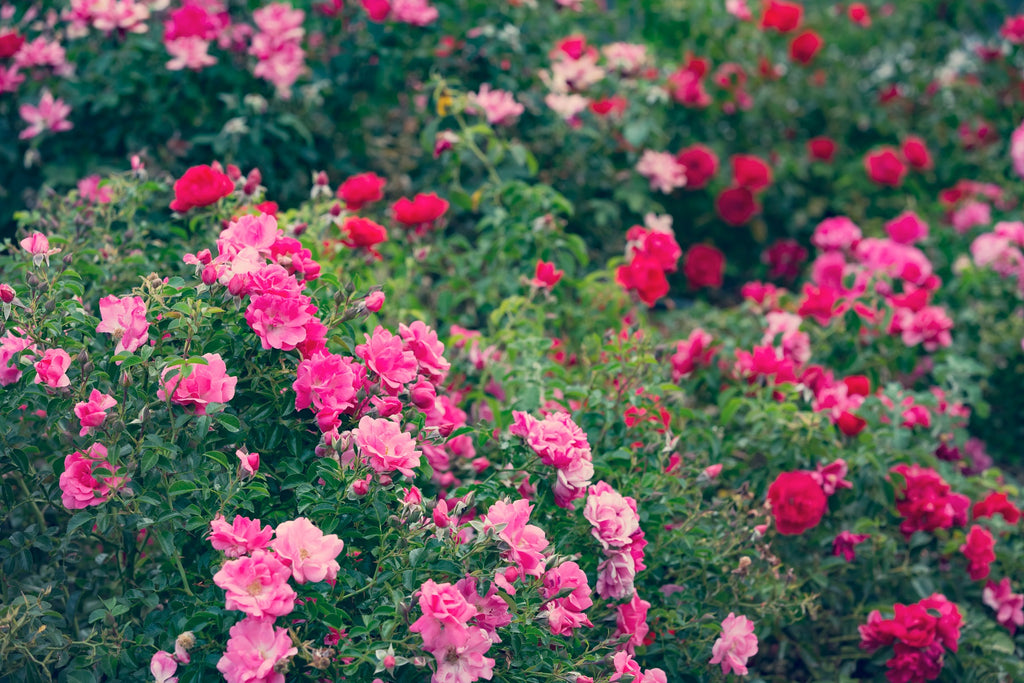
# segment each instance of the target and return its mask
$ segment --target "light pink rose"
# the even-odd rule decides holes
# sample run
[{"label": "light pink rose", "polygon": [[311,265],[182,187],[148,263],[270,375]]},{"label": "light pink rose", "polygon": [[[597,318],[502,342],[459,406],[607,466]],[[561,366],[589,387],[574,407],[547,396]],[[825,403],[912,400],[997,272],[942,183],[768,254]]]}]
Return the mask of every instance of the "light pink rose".
[{"label": "light pink rose", "polygon": [[255,550],[251,555],[226,562],[214,576],[214,583],[226,591],[225,608],[241,610],[248,616],[258,618],[283,616],[293,611],[297,595],[287,582],[291,572],[274,554],[261,550]]},{"label": "light pink rose", "polygon": [[754,624],[744,616],[737,616],[731,612],[722,623],[722,633],[713,646],[711,664],[721,663],[723,674],[734,673],[738,675],[745,675],[749,672],[746,665],[749,658],[758,652],[758,640],[754,632]]},{"label": "light pink rose", "polygon": [[616,631],[613,637],[617,638],[628,634],[630,638],[621,647],[631,654],[634,652],[635,647],[641,645],[649,630],[647,622],[647,614],[651,603],[641,599],[638,594],[634,594],[629,602],[617,605]]},{"label": "light pink rose", "polygon": [[588,496],[584,509],[584,516],[592,525],[592,533],[606,550],[612,547],[621,547],[629,544],[631,536],[640,530],[639,519],[634,503],[630,504],[631,498],[624,497],[602,480],[596,485],[590,487]]},{"label": "light pink rose", "polygon": [[288,351],[293,350],[306,339],[307,333],[306,327],[313,319],[318,309],[307,296],[299,295],[286,297],[269,294],[260,294],[252,297],[245,313],[245,319],[260,339],[262,348],[266,350],[277,349]]},{"label": "light pink rose", "polygon": [[298,649],[293,645],[287,629],[275,626],[272,619],[247,618],[231,627],[226,651],[217,664],[217,668],[224,676],[228,683],[285,683],[285,675],[274,670],[280,661],[298,654]]},{"label": "light pink rose", "polygon": [[537,526],[528,524],[529,516],[533,507],[526,499],[520,499],[510,504],[503,501],[498,501],[490,506],[484,518],[484,532],[499,525],[505,525],[497,534],[511,549],[502,555],[515,563],[520,572],[538,577],[543,575],[545,568],[545,559],[542,551],[547,547],[548,542],[543,531]]},{"label": "light pink rose", "polygon": [[96,327],[97,332],[111,334],[116,342],[115,355],[124,352],[134,352],[148,340],[148,334],[149,324],[146,318],[147,309],[144,300],[139,296],[119,298],[112,294],[100,300],[99,305],[101,316],[101,323]]},{"label": "light pink rose", "polygon": [[436,385],[444,381],[451,365],[443,356],[445,349],[444,344],[440,342],[436,332],[424,323],[420,321],[415,321],[408,326],[399,324],[399,332],[406,350],[412,351],[417,361],[419,373]]},{"label": "light pink rose", "polygon": [[340,568],[336,558],[344,548],[344,542],[335,534],[326,535],[308,519],[302,517],[279,524],[275,531],[277,537],[273,544],[273,548],[281,559],[290,565],[292,576],[297,583],[328,581],[334,581]]},{"label": "light pink rose", "polygon": [[178,679],[174,674],[177,668],[177,662],[173,656],[169,653],[161,650],[154,654],[151,659],[150,668],[151,673],[157,683],[177,683]]},{"label": "light pink rose", "polygon": [[98,468],[113,472],[115,468],[107,461],[108,451],[102,444],[95,443],[84,453],[77,451],[66,456],[64,463],[65,469],[58,479],[62,494],[62,502],[68,510],[80,509],[101,504],[109,499],[110,493],[123,487],[127,482],[127,478],[114,476],[97,477],[93,474]]}]

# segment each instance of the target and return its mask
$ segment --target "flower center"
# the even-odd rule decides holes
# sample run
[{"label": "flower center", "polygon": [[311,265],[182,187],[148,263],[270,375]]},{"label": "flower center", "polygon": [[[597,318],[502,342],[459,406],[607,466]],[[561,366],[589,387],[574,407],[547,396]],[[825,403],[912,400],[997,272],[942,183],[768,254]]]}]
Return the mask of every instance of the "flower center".
[{"label": "flower center", "polygon": [[261,594],[263,586],[259,580],[255,580],[247,586],[247,593],[251,596],[257,596]]}]

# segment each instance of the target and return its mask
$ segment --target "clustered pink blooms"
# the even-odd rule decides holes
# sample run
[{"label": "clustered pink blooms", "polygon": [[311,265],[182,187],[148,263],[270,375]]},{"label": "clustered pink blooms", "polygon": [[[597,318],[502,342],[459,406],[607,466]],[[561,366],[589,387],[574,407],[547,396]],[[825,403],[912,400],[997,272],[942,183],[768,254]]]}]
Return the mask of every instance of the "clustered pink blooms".
[{"label": "clustered pink blooms", "polygon": [[597,592],[602,598],[621,600],[636,597],[634,580],[637,573],[647,568],[644,562],[646,541],[644,531],[640,528],[636,502],[632,497],[622,496],[606,482],[602,481],[588,488],[588,495],[583,511],[585,519],[592,525],[591,533],[602,545],[606,558],[598,566]]},{"label": "clustered pink blooms", "polygon": [[892,645],[894,654],[886,663],[888,670],[886,675],[891,683],[933,680],[938,677],[942,669],[945,651],[957,652],[962,618],[958,607],[942,595],[936,593],[912,605],[895,604],[893,618],[883,619],[879,611],[875,610],[870,613],[866,624],[860,626],[861,648],[870,652]]},{"label": "clustered pink blooms", "polygon": [[998,623],[1008,629],[1011,635],[1015,634],[1017,627],[1024,627],[1024,595],[1012,592],[1011,581],[1007,576],[997,583],[989,581],[982,593],[982,602],[996,611],[996,619]]},{"label": "clustered pink blooms", "polygon": [[[658,668],[646,670],[641,670],[639,665],[634,659],[632,654],[625,650],[620,650],[614,655],[612,660],[614,671],[609,680],[613,682],[622,680],[623,676],[628,676],[631,683],[668,683],[667,676],[663,670]],[[577,678],[577,683],[583,683],[582,677]]]},{"label": "clustered pink blooms", "polygon": [[428,579],[420,588],[418,601],[423,614],[408,628],[414,633],[419,633],[423,640],[422,649],[434,655],[436,662],[436,668],[431,679],[432,683],[470,683],[481,678],[491,680],[495,660],[485,656],[493,642],[485,628],[469,623],[481,613],[466,597],[463,591],[449,583],[438,584]]},{"label": "clustered pink blooms", "polygon": [[[101,443],[94,443],[84,453],[77,451],[65,457],[64,471],[59,478],[59,484],[62,494],[62,502],[67,509],[74,510],[102,504],[108,500],[111,493],[120,489],[128,483],[128,478],[112,475],[116,469],[108,460],[108,451]],[[108,476],[95,476],[96,470],[105,470],[112,473]]]},{"label": "clustered pink blooms", "polygon": [[[546,617],[552,634],[570,636],[576,628],[593,626],[585,612],[593,603],[586,574],[575,562],[569,561],[549,570],[544,574],[542,595],[550,600],[543,607],[541,614]],[[563,597],[555,597],[560,593],[571,588],[571,592]]]},{"label": "clustered pink blooms", "polygon": [[721,624],[722,632],[712,647],[712,657],[709,664],[721,664],[723,674],[748,675],[747,661],[758,652],[758,639],[754,631],[755,624],[745,616],[737,616],[731,611]]},{"label": "clustered pink blooms", "polygon": [[966,496],[952,492],[950,487],[935,470],[917,465],[900,464],[891,468],[890,471],[899,475],[903,481],[896,484],[896,509],[905,518],[900,525],[900,529],[907,539],[916,531],[933,531],[940,528],[947,528],[966,525],[970,499]]},{"label": "clustered pink blooms", "polygon": [[215,39],[219,42],[230,39],[230,18],[224,5],[218,0],[186,0],[183,5],[169,14],[165,22],[164,45],[172,59],[165,65],[170,71],[186,69],[199,70],[216,63],[216,58],[209,54],[210,45]]},{"label": "clustered pink blooms", "polygon": [[549,415],[540,420],[520,411],[513,411],[513,423],[509,430],[512,435],[523,438],[540,458],[543,464],[556,468],[556,481],[553,487],[556,505],[571,510],[573,500],[583,497],[594,473],[591,449],[586,434],[567,413],[560,412]]},{"label": "clustered pink blooms", "polygon": [[305,67],[305,52],[301,45],[305,32],[303,25],[305,14],[303,10],[295,9],[288,3],[280,2],[263,6],[253,12],[253,18],[259,30],[252,38],[249,53],[259,60],[254,70],[254,75],[270,82],[275,86],[278,96],[286,99],[290,97],[292,87]]},{"label": "clustered pink blooms", "polygon": [[279,663],[297,654],[299,650],[292,643],[287,629],[275,626],[273,619],[248,617],[231,627],[226,651],[217,664],[217,668],[224,676],[227,683],[285,683],[285,675],[277,671]]},{"label": "clustered pink blooms", "polygon": [[89,434],[97,427],[101,426],[105,421],[107,416],[106,411],[116,406],[117,402],[112,396],[102,393],[96,389],[92,389],[87,402],[76,403],[74,407],[74,413],[79,418],[81,425],[79,436],[85,436]]},{"label": "clustered pink blooms", "polygon": [[213,403],[228,403],[234,396],[237,378],[228,375],[226,365],[219,354],[202,354],[207,364],[185,363],[172,367],[165,368],[161,375],[161,386],[158,390],[157,397],[183,406],[195,414],[200,415],[206,414],[207,406]]},{"label": "clustered pink blooms", "polygon": [[69,9],[65,11],[64,18],[70,22],[69,33],[72,37],[81,37],[85,35],[89,27],[110,34],[116,31],[121,34],[128,33],[144,33],[148,31],[147,21],[151,15],[148,5],[140,0],[71,0]]},{"label": "clustered pink blooms", "polygon": [[525,499],[519,499],[511,503],[499,500],[488,508],[483,520],[483,533],[500,525],[505,525],[496,532],[497,537],[509,547],[501,555],[506,560],[512,562],[519,575],[544,576],[546,559],[543,551],[549,545],[542,528],[528,523],[533,506]]},{"label": "clustered pink blooms", "polygon": [[112,335],[116,343],[115,354],[119,354],[126,351],[132,353],[148,341],[148,335],[149,323],[146,318],[147,309],[144,300],[139,296],[119,298],[113,295],[109,295],[100,299],[99,305],[101,317],[101,321],[95,331]]},{"label": "clustered pink blooms", "polygon": [[275,530],[276,537],[272,544],[273,549],[280,560],[291,569],[291,576],[298,583],[326,581],[333,582],[341,568],[336,558],[344,548],[344,542],[335,534],[326,535],[307,518],[300,517],[296,519],[279,524]]},{"label": "clustered pink blooms", "polygon": [[512,125],[525,110],[524,106],[515,100],[513,93],[503,90],[491,88],[490,84],[484,83],[477,92],[472,92],[468,94],[469,110],[473,113],[482,110],[488,123],[492,125]]}]

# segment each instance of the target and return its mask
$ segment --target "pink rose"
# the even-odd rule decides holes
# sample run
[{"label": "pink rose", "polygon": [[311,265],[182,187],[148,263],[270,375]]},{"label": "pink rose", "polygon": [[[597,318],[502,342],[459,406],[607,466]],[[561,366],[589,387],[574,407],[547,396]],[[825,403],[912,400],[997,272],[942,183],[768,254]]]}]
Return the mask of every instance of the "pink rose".
[{"label": "pink rose", "polygon": [[182,377],[182,370],[179,366],[165,368],[161,375],[161,387],[156,394],[160,400],[167,400],[169,395],[171,401],[184,407],[199,415],[206,414],[206,407],[212,403],[226,403],[234,397],[237,378],[228,375],[225,363],[219,354],[205,354],[201,356],[207,361],[207,365],[185,363],[191,371],[187,377]]},{"label": "pink rose", "polygon": [[602,481],[591,487],[584,509],[584,516],[593,526],[592,533],[606,550],[612,547],[621,547],[630,543],[630,537],[639,530],[639,518],[632,499],[623,497],[606,482]]},{"label": "pink rose", "polygon": [[93,388],[87,402],[78,402],[74,407],[74,412],[81,422],[80,436],[84,436],[92,432],[93,428],[101,426],[107,418],[106,411],[116,406],[117,402],[112,396],[102,393]]},{"label": "pink rose", "polygon": [[261,528],[261,523],[259,519],[251,519],[241,516],[236,516],[230,526],[222,515],[218,514],[210,524],[210,542],[214,549],[223,551],[228,558],[236,558],[246,555],[258,550],[266,550],[269,545],[274,534],[273,528],[268,525]]},{"label": "pink rose", "polygon": [[335,560],[344,547],[344,542],[334,534],[326,535],[306,518],[298,518],[278,525],[275,531],[277,537],[273,544],[274,551],[291,567],[292,576],[297,583],[328,581],[334,581],[341,565]]},{"label": "pink rose", "polygon": [[247,618],[231,627],[229,632],[230,638],[227,644],[227,650],[217,664],[217,668],[224,676],[228,683],[285,683],[285,675],[274,670],[280,662],[297,654],[299,650],[294,646],[286,628],[275,627],[272,620]]},{"label": "pink rose", "polygon": [[96,327],[97,332],[111,334],[116,342],[115,354],[119,354],[125,351],[134,352],[148,340],[148,332],[149,324],[146,318],[147,309],[145,303],[141,297],[129,297],[121,298],[111,295],[101,299],[99,305],[101,316],[101,323]]},{"label": "pink rose", "polygon": [[33,383],[38,384],[44,383],[51,388],[62,388],[70,385],[70,380],[66,373],[71,361],[69,354],[61,349],[48,349],[44,353],[42,358],[33,365],[38,373]]},{"label": "pink rose", "polygon": [[357,428],[353,431],[355,442],[362,460],[378,473],[385,473],[397,470],[407,477],[415,476],[413,469],[419,466],[421,452],[415,448],[415,442],[410,434],[403,431],[397,423],[387,419],[376,419],[365,415],[360,420]]},{"label": "pink rose", "polygon": [[416,379],[418,361],[415,353],[404,346],[401,338],[393,335],[382,327],[377,325],[372,336],[364,335],[367,343],[356,346],[355,354],[364,360],[368,369],[377,375],[382,386],[387,393],[394,395],[400,393],[404,385]]},{"label": "pink rose", "polygon": [[254,550],[251,556],[228,561],[222,567],[214,576],[214,583],[226,591],[225,608],[241,610],[248,616],[258,618],[283,616],[293,611],[297,595],[287,582],[292,572],[275,555],[262,550]]}]

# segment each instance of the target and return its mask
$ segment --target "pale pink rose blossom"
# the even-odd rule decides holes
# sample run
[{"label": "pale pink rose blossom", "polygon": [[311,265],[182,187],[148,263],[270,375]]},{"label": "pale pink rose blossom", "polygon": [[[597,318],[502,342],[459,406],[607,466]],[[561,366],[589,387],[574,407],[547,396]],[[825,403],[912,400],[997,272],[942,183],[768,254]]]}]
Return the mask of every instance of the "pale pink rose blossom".
[{"label": "pale pink rose blossom", "polygon": [[35,348],[30,340],[16,336],[13,332],[9,332],[0,338],[0,386],[6,386],[17,382],[23,374],[14,362],[15,355],[29,348],[28,358],[34,355],[30,352]]},{"label": "pale pink rose blossom", "polygon": [[75,415],[79,418],[81,425],[79,435],[84,436],[92,432],[94,428],[101,426],[107,418],[106,411],[116,406],[117,402],[112,396],[102,393],[94,388],[89,395],[88,401],[76,403],[74,410]]},{"label": "pale pink rose blossom", "polygon": [[251,298],[245,313],[245,319],[259,338],[264,350],[277,349],[288,351],[293,350],[307,339],[307,324],[313,321],[318,309],[311,302],[310,298],[304,295],[288,296],[278,296],[271,294],[260,294]]},{"label": "pale pink rose blossom", "polygon": [[224,676],[227,683],[285,683],[285,675],[275,670],[280,662],[296,655],[299,651],[293,644],[286,628],[275,627],[272,619],[258,619],[249,617],[231,627],[226,651],[217,664],[217,668]]},{"label": "pale pink rose blossom", "polygon": [[632,498],[623,497],[606,482],[602,481],[590,488],[584,510],[584,516],[592,526],[592,534],[606,550],[613,547],[621,547],[629,544],[632,536],[640,530],[638,515]]},{"label": "pale pink rose blossom", "polygon": [[432,6],[425,0],[391,0],[391,14],[397,21],[416,26],[427,26],[438,19],[439,13],[436,7]]},{"label": "pale pink rose blossom", "polygon": [[614,42],[601,47],[601,51],[611,67],[628,74],[636,72],[647,62],[647,45],[621,42]]},{"label": "pale pink rose blossom", "polygon": [[317,413],[324,411],[336,417],[337,413],[350,410],[355,406],[355,398],[364,381],[365,369],[351,358],[325,352],[321,352],[301,361],[298,366],[296,379],[291,386],[296,393],[295,404],[296,410],[310,409]]},{"label": "pale pink rose blossom", "polygon": [[491,680],[495,659],[484,656],[493,643],[484,629],[477,627],[470,627],[459,633],[455,631],[445,631],[433,642],[424,644],[424,649],[435,656],[437,667],[431,678],[431,683],[471,683],[479,679]]},{"label": "pale pink rose blossom", "polygon": [[30,139],[46,131],[59,132],[70,130],[74,126],[66,119],[72,110],[63,100],[54,98],[50,91],[44,90],[38,105],[22,104],[19,108],[19,114],[24,121],[30,125],[19,133],[19,139]]},{"label": "pale pink rose blossom", "polygon": [[1010,578],[1006,577],[997,583],[989,581],[982,593],[982,599],[983,603],[996,611],[996,621],[1009,630],[1012,636],[1018,627],[1024,627],[1024,594],[1014,593],[1012,591]]},{"label": "pale pink rose blossom", "polygon": [[39,384],[43,383],[52,388],[62,388],[70,385],[70,378],[65,374],[71,363],[70,355],[62,349],[48,349],[43,354],[42,358],[34,363],[37,374],[34,383]]},{"label": "pale pink rose blossom", "polygon": [[230,526],[223,515],[217,514],[210,524],[210,541],[213,548],[221,551],[229,558],[238,558],[252,553],[258,550],[265,550],[269,547],[275,531],[270,525],[262,526],[259,519],[251,519],[240,515],[235,516]]},{"label": "pale pink rose blossom", "polygon": [[966,233],[975,227],[988,225],[992,222],[991,207],[988,203],[975,200],[971,200],[966,202],[954,211],[951,217],[951,222],[958,233],[962,234]]},{"label": "pale pink rose blossom", "polygon": [[636,566],[631,554],[627,551],[610,551],[606,559],[598,565],[598,578],[596,588],[600,597],[612,600],[621,600],[632,596],[635,592],[634,581],[636,574]]},{"label": "pale pink rose blossom", "polygon": [[514,95],[510,92],[498,89],[491,89],[489,84],[483,83],[478,92],[468,94],[468,98],[471,112],[475,112],[482,108],[488,122],[493,125],[512,125],[524,111],[524,106],[515,100]]},{"label": "pale pink rose blossom", "polygon": [[675,155],[665,152],[658,152],[651,150],[645,150],[636,166],[636,171],[642,176],[649,180],[651,189],[669,194],[676,189],[686,186],[686,170],[676,159]]},{"label": "pale pink rose blossom", "polygon": [[177,662],[173,656],[169,653],[161,650],[154,654],[151,659],[150,666],[150,671],[155,680],[155,683],[178,683],[178,677],[174,676],[177,669]]},{"label": "pale pink rose blossom", "polygon": [[273,543],[273,548],[277,554],[291,569],[292,577],[299,583],[326,581],[331,582],[335,580],[340,567],[336,559],[344,547],[344,542],[335,534],[326,535],[307,518],[300,517],[294,520],[281,523],[275,528],[276,539]]},{"label": "pale pink rose blossom", "polygon": [[823,492],[828,496],[834,495],[838,489],[853,489],[853,484],[845,479],[848,473],[848,468],[844,459],[840,458],[826,465],[818,464],[817,469],[810,474],[822,488]]},{"label": "pale pink rose blossom", "polygon": [[77,189],[80,197],[87,202],[95,204],[106,204],[111,202],[112,198],[112,192],[110,187],[101,185],[102,180],[100,176],[94,174],[81,179],[77,184]]},{"label": "pale pink rose blossom", "polygon": [[578,94],[554,93],[550,93],[545,96],[545,104],[560,117],[567,121],[572,121],[589,106],[590,102],[588,98]]},{"label": "pale pink rose blossom", "polygon": [[44,260],[49,266],[49,257],[62,251],[58,248],[51,248],[47,237],[41,233],[37,232],[33,232],[26,238],[22,239],[19,243],[22,248],[33,256],[33,264],[38,267]]},{"label": "pale pink rose blossom", "polygon": [[1015,172],[1022,178],[1024,178],[1024,123],[1023,123],[1015,129],[1011,135],[1010,142],[1010,155]]},{"label": "pale pink rose blossom", "polygon": [[746,0],[725,0],[725,8],[730,14],[743,21],[749,21],[753,19],[753,16]]},{"label": "pale pink rose blossom", "polygon": [[207,361],[207,365],[195,364],[186,364],[191,371],[187,377],[182,378],[182,366],[166,367],[161,374],[161,386],[156,395],[161,400],[170,400],[174,403],[184,406],[195,414],[205,415],[207,406],[212,403],[228,403],[234,396],[237,378],[228,375],[225,363],[219,354],[205,354],[201,356]]},{"label": "pale pink rose blossom", "polygon": [[147,308],[143,299],[139,296],[119,298],[113,295],[108,295],[100,300],[99,305],[102,322],[96,327],[96,332],[111,334],[116,342],[115,354],[126,352],[133,353],[148,341],[149,323],[146,318]]},{"label": "pale pink rose blossom", "polygon": [[242,611],[248,616],[258,618],[283,616],[293,612],[297,595],[287,582],[292,571],[273,554],[262,550],[254,550],[251,556],[245,556],[226,562],[214,576],[214,583],[226,592],[225,609],[236,609]]},{"label": "pale pink rose blossom", "polygon": [[247,247],[254,248],[262,257],[269,258],[271,254],[271,249],[277,240],[283,236],[283,232],[279,228],[276,218],[268,214],[255,215],[244,215],[232,222],[219,235],[217,239],[218,253],[223,256],[234,257]]},{"label": "pale pink rose blossom", "polygon": [[415,477],[414,468],[419,467],[421,452],[415,448],[415,442],[411,434],[402,430],[400,425],[390,419],[380,419],[364,416],[360,420],[353,433],[360,457],[365,462],[377,473],[387,473],[397,471],[408,477]]},{"label": "pale pink rose blossom", "polygon": [[722,621],[722,633],[713,646],[711,664],[721,664],[723,674],[734,673],[738,675],[748,675],[747,662],[758,650],[758,640],[754,632],[754,623],[744,616],[737,616],[732,612]]},{"label": "pale pink rose blossom", "polygon": [[165,67],[171,71],[179,71],[185,69],[197,71],[217,63],[217,59],[208,53],[211,42],[196,36],[186,36],[165,42],[165,47],[172,58],[166,62]]},{"label": "pale pink rose blossom", "polygon": [[675,353],[669,358],[672,365],[672,377],[675,382],[687,377],[699,367],[704,367],[710,365],[714,351],[712,345],[713,337],[701,328],[697,328],[690,334],[688,338],[677,343]]}]

